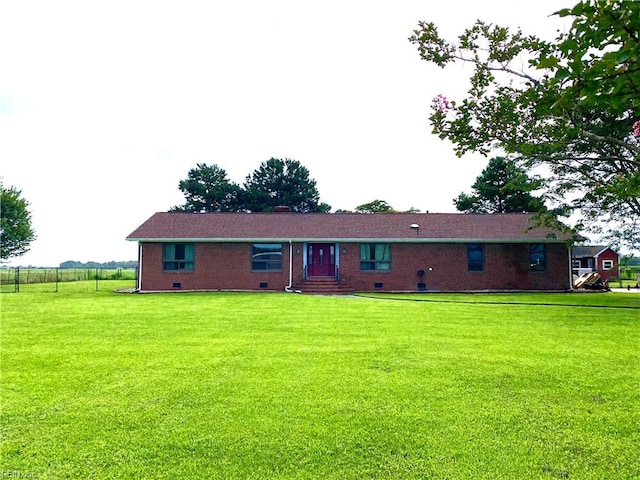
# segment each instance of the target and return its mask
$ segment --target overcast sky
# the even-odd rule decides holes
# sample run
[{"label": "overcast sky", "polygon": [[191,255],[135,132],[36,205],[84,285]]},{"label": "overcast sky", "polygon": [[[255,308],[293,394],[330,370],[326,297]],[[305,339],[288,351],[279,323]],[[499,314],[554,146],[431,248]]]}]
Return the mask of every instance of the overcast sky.
[{"label": "overcast sky", "polygon": [[225,1],[34,1],[4,1],[0,6],[0,175],[5,186],[16,186],[29,202],[37,237],[29,253],[10,262],[14,265],[56,266],[66,260],[88,261],[133,260],[137,255],[136,245],[123,239],[156,211],[164,211],[185,201],[177,185],[197,163],[218,164],[238,184],[270,157],[296,159],[309,169],[322,199],[335,209],[350,209],[379,198],[397,208],[436,212],[454,212],[452,198],[467,190],[488,161],[477,154],[457,159],[450,144],[432,135],[428,122],[431,101],[439,92],[455,100],[465,94],[470,66],[441,70],[421,60],[408,39],[419,20],[435,21],[445,38],[454,38],[478,18],[552,39],[562,23],[550,13],[575,3],[552,0],[535,2],[372,0],[277,1],[267,0]]}]

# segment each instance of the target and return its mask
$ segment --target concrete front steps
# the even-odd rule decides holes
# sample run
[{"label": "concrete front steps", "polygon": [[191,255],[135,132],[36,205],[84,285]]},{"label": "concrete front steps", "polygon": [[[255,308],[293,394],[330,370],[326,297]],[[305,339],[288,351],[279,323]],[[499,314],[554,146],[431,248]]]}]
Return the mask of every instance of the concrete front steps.
[{"label": "concrete front steps", "polygon": [[299,289],[304,294],[311,294],[324,295],[337,294],[337,295],[350,293],[353,291],[344,281],[340,281],[333,277],[308,277],[302,284]]}]

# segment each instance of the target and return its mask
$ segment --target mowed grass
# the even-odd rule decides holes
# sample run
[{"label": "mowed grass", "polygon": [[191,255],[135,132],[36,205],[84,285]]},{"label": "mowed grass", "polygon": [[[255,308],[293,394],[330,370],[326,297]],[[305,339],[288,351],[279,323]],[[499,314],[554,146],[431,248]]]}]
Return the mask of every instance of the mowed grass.
[{"label": "mowed grass", "polygon": [[144,295],[114,294],[103,285],[97,293],[90,283],[60,293],[27,291],[2,295],[2,474],[42,479],[136,478],[145,479],[317,479],[410,478],[439,479],[623,479],[640,478],[640,296],[635,294],[401,295],[382,298],[320,297],[293,294],[191,293]]}]

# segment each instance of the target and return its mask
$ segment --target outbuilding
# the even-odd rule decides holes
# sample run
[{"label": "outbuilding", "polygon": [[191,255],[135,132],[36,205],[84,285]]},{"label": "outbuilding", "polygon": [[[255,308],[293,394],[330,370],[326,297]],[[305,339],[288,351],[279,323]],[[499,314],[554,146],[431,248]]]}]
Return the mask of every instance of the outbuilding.
[{"label": "outbuilding", "polygon": [[575,275],[579,276],[585,273],[597,272],[601,278],[608,281],[613,278],[618,278],[619,274],[619,254],[609,247],[601,245],[595,245],[591,246],[577,246],[572,248],[572,259],[573,271]]}]

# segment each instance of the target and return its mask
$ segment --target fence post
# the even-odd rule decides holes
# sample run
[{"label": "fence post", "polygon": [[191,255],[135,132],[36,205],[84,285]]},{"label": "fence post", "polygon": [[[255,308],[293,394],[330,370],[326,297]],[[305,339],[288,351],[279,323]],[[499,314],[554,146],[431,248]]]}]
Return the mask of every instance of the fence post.
[{"label": "fence post", "polygon": [[95,272],[95,281],[96,285],[95,286],[95,290],[97,291],[99,290],[98,283],[98,270],[96,267]]},{"label": "fence post", "polygon": [[16,267],[14,277],[15,286],[14,287],[14,292],[19,292],[19,283],[20,267]]}]

